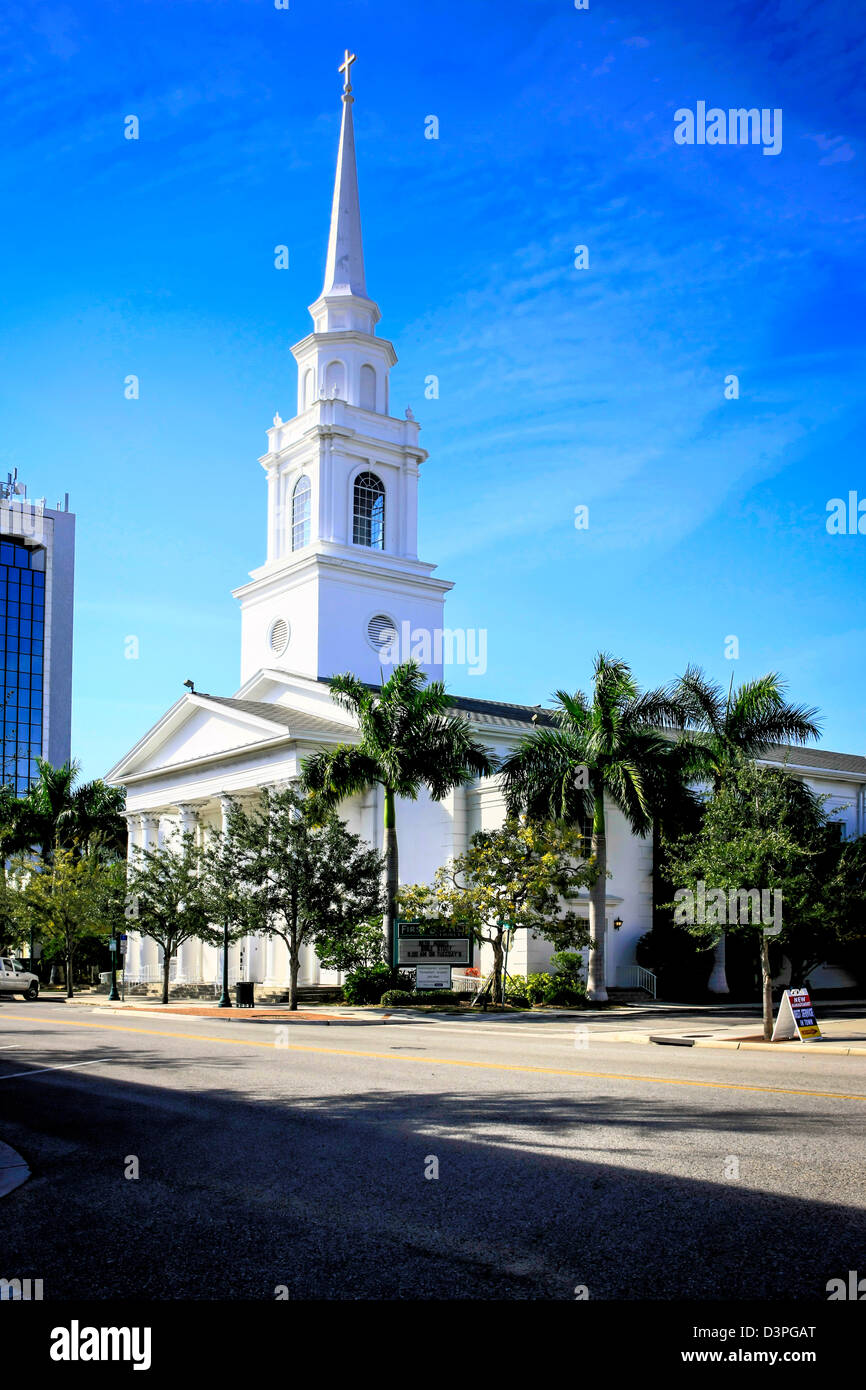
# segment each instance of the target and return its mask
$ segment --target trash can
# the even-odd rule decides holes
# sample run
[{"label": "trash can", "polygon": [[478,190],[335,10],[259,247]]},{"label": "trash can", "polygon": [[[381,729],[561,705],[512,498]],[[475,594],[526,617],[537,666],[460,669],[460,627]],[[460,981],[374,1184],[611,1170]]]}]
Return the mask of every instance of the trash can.
[{"label": "trash can", "polygon": [[238,981],[236,984],[236,1003],[237,1007],[254,1007],[254,982],[248,981]]}]

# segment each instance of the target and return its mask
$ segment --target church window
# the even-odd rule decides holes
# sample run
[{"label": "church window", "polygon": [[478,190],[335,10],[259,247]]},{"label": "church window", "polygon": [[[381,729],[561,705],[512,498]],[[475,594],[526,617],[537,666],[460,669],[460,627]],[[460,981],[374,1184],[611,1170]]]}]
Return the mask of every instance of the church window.
[{"label": "church window", "polygon": [[353,525],[353,543],[375,549],[384,549],[384,521],[385,489],[380,479],[374,473],[364,472],[357,477],[354,484]]},{"label": "church window", "polygon": [[308,477],[302,477],[297,482],[294,489],[292,499],[292,551],[300,550],[310,543],[311,493],[311,486]]},{"label": "church window", "polygon": [[376,411],[376,373],[373,367],[369,365],[362,365],[360,375],[360,403],[362,408],[371,411]]},{"label": "church window", "polygon": [[303,401],[303,409],[307,409],[313,404],[314,390],[314,373],[312,369],[308,369],[305,374],[304,378]]}]

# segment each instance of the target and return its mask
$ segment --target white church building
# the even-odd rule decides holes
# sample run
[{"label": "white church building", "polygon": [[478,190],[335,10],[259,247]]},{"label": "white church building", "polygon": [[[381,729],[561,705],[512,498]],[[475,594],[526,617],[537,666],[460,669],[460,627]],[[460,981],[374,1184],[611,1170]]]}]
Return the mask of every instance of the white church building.
[{"label": "white church building", "polygon": [[[108,782],[126,786],[130,850],[167,843],[180,831],[222,826],[232,800],[254,808],[265,788],[293,781],[310,753],[358,737],[354,723],[331,699],[326,679],[345,670],[378,685],[394,632],[427,634],[426,671],[441,678],[446,596],[452,585],[417,554],[419,470],[427,459],[416,420],[390,414],[389,377],[397,359],[393,344],[375,333],[381,314],[365,282],[348,60],[338,160],[323,289],[310,308],[313,330],[292,349],[298,368],[297,414],[286,423],[276,415],[260,462],[267,481],[267,556],[234,593],[241,610],[240,688],[232,695],[185,693],[107,774]],[[501,824],[505,804],[496,778],[454,790],[443,800],[397,804],[401,882],[430,881],[438,865],[464,850],[473,831]],[[652,841],[633,836],[616,808],[609,808],[608,984],[634,986],[636,941],[652,926]],[[866,831],[866,757],[787,748],[778,757],[832,802],[850,835]],[[541,708],[453,696],[454,709],[497,757],[505,754],[546,715]],[[232,949],[230,978],[257,981],[259,997],[277,997],[289,983],[287,949],[280,939],[249,937]],[[173,984],[201,990],[221,978],[220,952],[200,942],[188,941],[172,968]],[[350,828],[381,850],[383,810],[380,788],[339,808]],[[130,932],[125,971],[127,983],[158,984],[161,952],[154,942]],[[517,974],[546,968],[553,947],[520,932],[508,965]],[[300,985],[336,984],[340,977],[323,969],[310,949],[302,961]]]}]

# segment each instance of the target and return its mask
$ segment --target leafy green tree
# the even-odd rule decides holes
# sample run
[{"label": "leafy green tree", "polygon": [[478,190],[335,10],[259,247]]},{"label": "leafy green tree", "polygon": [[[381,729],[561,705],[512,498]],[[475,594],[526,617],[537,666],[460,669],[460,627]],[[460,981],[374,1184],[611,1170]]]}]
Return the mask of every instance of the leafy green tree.
[{"label": "leafy green tree", "polygon": [[262,917],[255,891],[251,853],[246,834],[247,816],[236,802],[231,804],[224,829],[211,831],[203,848],[201,860],[201,882],[208,920],[216,929],[216,940],[222,945],[222,987],[220,1007],[230,1007],[228,963],[229,947],[247,934],[262,930]]},{"label": "leafy green tree", "polygon": [[677,744],[663,732],[681,726],[685,712],[683,702],[666,688],[641,692],[627,664],[601,653],[595,659],[592,694],[557,692],[553,727],[539,727],[504,760],[502,769],[508,813],[526,812],[533,820],[553,819],[572,826],[591,826],[591,864],[594,872],[589,911],[591,945],[587,997],[595,1003],[607,1000],[605,946],[606,904],[608,865],[606,802],[618,807],[635,835],[650,834],[654,818],[665,806],[695,804],[687,784],[686,768]]},{"label": "leafy green tree", "polygon": [[[699,667],[689,667],[673,688],[684,709],[686,730],[678,749],[688,779],[718,788],[727,774],[745,757],[756,758],[774,743],[804,744],[819,734],[817,710],[789,703],[785,697],[786,685],[778,673],[770,673],[734,688],[732,676],[728,691],[708,678]],[[670,886],[664,882],[659,866],[661,834],[672,839],[686,828],[673,806],[664,809],[654,855],[656,883],[654,929],[660,945],[669,934],[669,927],[658,909]],[[725,934],[721,934],[715,946],[715,967],[710,987],[714,993],[727,994]]]},{"label": "leafy green tree", "polygon": [[345,962],[351,953],[354,938],[369,948],[369,918],[381,910],[382,859],[329,810],[323,813],[291,787],[267,793],[263,813],[244,815],[238,821],[238,838],[242,848],[244,874],[252,890],[252,910],[259,929],[283,939],[288,949],[290,968],[290,1010],[297,1010],[298,978],[301,951],[306,944],[313,944],[318,952],[337,954]]},{"label": "leafy green tree", "polygon": [[168,1003],[171,964],[184,942],[195,938],[215,944],[220,938],[209,922],[209,904],[203,872],[203,853],[192,832],[187,832],[172,842],[154,849],[138,849],[129,864],[127,881],[128,915],[141,935],[155,941],[162,951],[162,1003]]},{"label": "leafy green tree", "polygon": [[319,934],[316,939],[316,953],[323,968],[349,973],[361,970],[368,971],[371,967],[385,963],[385,946],[382,924],[382,916],[379,914],[359,923],[351,921],[346,924]]},{"label": "leafy green tree", "polygon": [[26,921],[32,914],[46,943],[46,954],[61,953],[65,962],[67,997],[73,997],[74,962],[77,950],[86,938],[95,937],[105,940],[123,921],[121,905],[123,900],[124,870],[121,864],[104,864],[94,855],[75,856],[70,849],[57,848],[50,863],[26,873],[17,889],[20,915]]},{"label": "leafy green tree", "polygon": [[828,895],[833,908],[834,923],[838,937],[844,943],[861,943],[866,935],[866,834],[838,844],[838,853],[832,873],[827,875]]},{"label": "leafy green tree", "polygon": [[594,880],[594,869],[582,860],[582,839],[577,831],[564,825],[510,818],[499,829],[474,833],[468,850],[437,870],[433,885],[411,885],[402,889],[398,898],[404,918],[463,926],[476,941],[491,945],[494,959],[494,998],[501,1003],[503,996],[502,975],[506,932],[524,930],[555,943],[559,950],[587,945],[589,938],[586,920],[567,905]]},{"label": "leafy green tree", "polygon": [[358,744],[345,743],[311,756],[303,766],[304,785],[327,806],[334,807],[345,799],[380,784],[384,792],[385,904],[383,926],[389,963],[393,960],[394,926],[399,877],[396,799],[416,800],[423,786],[435,800],[441,800],[455,787],[467,785],[477,777],[493,774],[494,764],[486,748],[472,737],[465,721],[450,714],[450,700],[441,681],[428,682],[416,661],[409,661],[398,665],[378,692],[348,672],[329,681],[333,699],[357,718],[360,737]]},{"label": "leafy green tree", "polygon": [[[770,942],[803,954],[804,938],[819,942],[818,954],[822,960],[829,941],[825,931],[830,903],[821,864],[827,864],[827,819],[821,800],[805,783],[776,768],[759,766],[743,757],[728,766],[723,781],[705,806],[700,830],[666,845],[668,877],[682,890],[696,894],[702,882],[708,890],[723,890],[725,907],[706,912],[706,922],[688,921],[684,897],[674,903],[675,918],[711,945],[726,921],[728,933],[747,934],[755,943],[760,958],[764,1035],[769,1040],[773,1023]],[[734,895],[753,891],[775,894],[773,923],[750,912],[745,920],[730,921]],[[733,916],[747,916],[737,908]]]}]

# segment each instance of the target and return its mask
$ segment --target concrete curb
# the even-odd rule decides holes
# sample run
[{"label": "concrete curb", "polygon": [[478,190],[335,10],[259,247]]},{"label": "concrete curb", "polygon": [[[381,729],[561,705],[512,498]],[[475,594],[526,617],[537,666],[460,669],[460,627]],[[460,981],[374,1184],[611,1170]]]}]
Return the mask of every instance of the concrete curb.
[{"label": "concrete curb", "polygon": [[0,1198],[4,1197],[21,1185],[31,1176],[29,1167],[21,1155],[5,1142],[0,1141]]},{"label": "concrete curb", "polygon": [[762,1050],[772,1049],[778,1052],[816,1053],[836,1055],[866,1056],[866,1045],[848,1045],[832,1043],[824,1039],[811,1043],[790,1042],[778,1043],[757,1042],[733,1039],[711,1039],[699,1038],[689,1039],[687,1035],[652,1035],[634,1032],[604,1033],[600,1040],[609,1042],[628,1043],[640,1045],[672,1045],[729,1050]]}]

